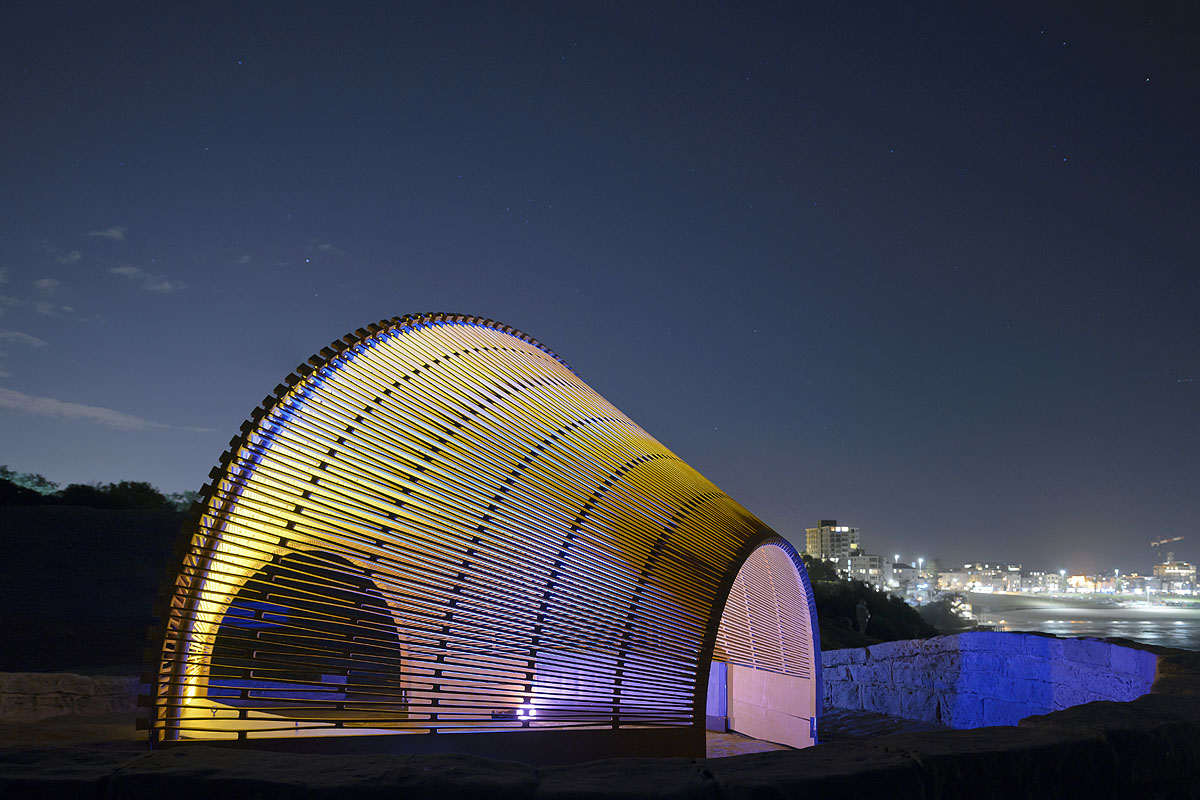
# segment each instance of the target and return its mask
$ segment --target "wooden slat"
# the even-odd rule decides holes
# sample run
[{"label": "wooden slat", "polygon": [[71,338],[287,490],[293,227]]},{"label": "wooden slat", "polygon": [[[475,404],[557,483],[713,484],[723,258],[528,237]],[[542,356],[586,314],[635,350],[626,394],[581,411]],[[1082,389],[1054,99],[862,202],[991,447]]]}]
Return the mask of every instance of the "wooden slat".
[{"label": "wooden slat", "polygon": [[729,663],[815,680],[817,668],[816,662],[815,633],[810,612],[812,604],[801,558],[786,540],[777,537],[758,547],[740,568],[727,600],[716,639],[716,659]]},{"label": "wooden slat", "polygon": [[812,668],[808,608],[802,625],[788,621],[807,595],[772,559],[756,550],[735,582],[729,603],[720,596],[748,543],[770,535],[766,527],[579,380],[565,363],[528,336],[490,321],[447,314],[393,319],[345,337],[298,369],[245,425],[204,490],[206,502],[169,589],[154,681],[150,727],[154,741],[504,729],[703,725],[696,711],[713,646],[715,608],[726,608],[719,649],[732,661],[793,673]]}]

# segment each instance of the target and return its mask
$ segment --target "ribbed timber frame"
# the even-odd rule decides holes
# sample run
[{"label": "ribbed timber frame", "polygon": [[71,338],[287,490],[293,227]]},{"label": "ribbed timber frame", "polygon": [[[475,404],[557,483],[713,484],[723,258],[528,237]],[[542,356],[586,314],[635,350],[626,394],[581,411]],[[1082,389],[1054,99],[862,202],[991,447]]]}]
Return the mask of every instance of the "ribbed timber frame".
[{"label": "ribbed timber frame", "polygon": [[[285,749],[362,750],[464,750],[511,755],[546,746],[546,735],[587,730],[556,741],[589,742],[602,733],[608,743],[590,752],[702,753],[706,681],[719,629],[724,660],[816,678],[815,618],[803,565],[786,542],[584,384],[564,362],[534,339],[488,319],[431,313],[384,321],[348,335],[311,358],[262,402],[213,471],[163,599],[149,702],[151,743],[232,742]],[[782,548],[797,571],[784,593],[738,573],[764,544]],[[721,625],[735,580],[739,623]]]}]

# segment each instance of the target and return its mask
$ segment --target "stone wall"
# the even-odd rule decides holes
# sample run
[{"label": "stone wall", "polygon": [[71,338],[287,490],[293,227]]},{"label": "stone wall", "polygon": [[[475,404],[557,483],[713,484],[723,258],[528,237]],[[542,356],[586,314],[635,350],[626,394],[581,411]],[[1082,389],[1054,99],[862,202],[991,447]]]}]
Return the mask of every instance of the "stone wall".
[{"label": "stone wall", "polygon": [[876,712],[963,729],[994,725],[1016,725],[1021,719],[1095,701],[1128,702],[1149,692],[1156,676],[1157,657],[1148,651],[1092,639],[1062,639],[1034,634],[976,632],[919,640],[890,642],[867,648],[823,652],[824,704],[838,708]]},{"label": "stone wall", "polygon": [[135,710],[139,680],[127,677],[91,677],[65,673],[0,673],[0,723],[34,722],[62,715],[94,716]]}]

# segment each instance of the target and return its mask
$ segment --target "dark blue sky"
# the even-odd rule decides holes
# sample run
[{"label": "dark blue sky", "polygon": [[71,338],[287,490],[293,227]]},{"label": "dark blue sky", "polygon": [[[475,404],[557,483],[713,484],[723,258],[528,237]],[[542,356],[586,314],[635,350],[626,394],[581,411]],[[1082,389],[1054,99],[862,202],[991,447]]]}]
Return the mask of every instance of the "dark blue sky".
[{"label": "dark blue sky", "polygon": [[185,12],[168,5],[4,3],[0,20],[0,463],[65,482],[148,480],[169,491],[198,488],[249,411],[306,356],[364,323],[416,311],[453,311],[493,317],[539,338],[613,403],[781,533],[797,537],[820,516],[859,526],[868,550],[955,561],[1004,559],[1055,570],[1148,569],[1151,538],[1185,534],[1176,555],[1200,559],[1200,293],[1197,14],[1192,4],[823,4],[232,4]]}]

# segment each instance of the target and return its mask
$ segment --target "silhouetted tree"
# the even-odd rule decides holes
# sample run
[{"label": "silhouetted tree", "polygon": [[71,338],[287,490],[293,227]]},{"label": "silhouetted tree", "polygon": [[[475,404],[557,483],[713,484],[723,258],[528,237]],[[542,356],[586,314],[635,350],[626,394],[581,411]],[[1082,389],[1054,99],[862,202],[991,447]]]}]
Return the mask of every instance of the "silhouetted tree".
[{"label": "silhouetted tree", "polygon": [[838,581],[842,580],[838,574],[833,563],[823,559],[818,559],[807,553],[803,553],[802,557],[805,567],[811,581]]},{"label": "silhouetted tree", "polygon": [[189,511],[193,504],[199,501],[201,496],[200,492],[191,491],[171,493],[165,496],[168,502],[176,511]]},{"label": "silhouetted tree", "polygon": [[55,495],[63,505],[69,505],[86,506],[105,509],[114,508],[112,500],[100,484],[70,484]]},{"label": "silhouetted tree", "polygon": [[853,646],[861,646],[872,641],[888,641],[928,637],[938,635],[938,630],[921,618],[917,611],[898,597],[880,591],[859,581],[814,582],[814,598],[819,618],[826,624],[853,630],[857,616],[857,605],[860,600],[865,601],[870,618],[870,627],[866,641]]},{"label": "silhouetted tree", "polygon": [[39,474],[17,472],[9,469],[7,465],[0,465],[0,480],[4,480],[42,495],[50,495],[58,489],[58,484],[47,479]]},{"label": "silhouetted tree", "polygon": [[41,505],[47,503],[47,498],[33,490],[7,479],[0,478],[0,506],[22,506]]},{"label": "silhouetted tree", "polygon": [[922,605],[918,610],[921,617],[928,623],[944,633],[951,633],[976,627],[974,622],[958,615],[954,610],[949,600],[939,600]]},{"label": "silhouetted tree", "polygon": [[173,510],[173,506],[164,495],[147,482],[122,481],[115,484],[109,484],[102,489],[111,501],[111,508],[132,509],[165,510]]},{"label": "silhouetted tree", "polygon": [[200,496],[198,492],[183,492],[166,495],[147,482],[131,481],[104,484],[98,483],[85,484],[73,483],[62,489],[55,483],[38,474],[18,472],[0,464],[0,505],[71,505],[107,509],[135,509],[177,511],[187,511]]}]

